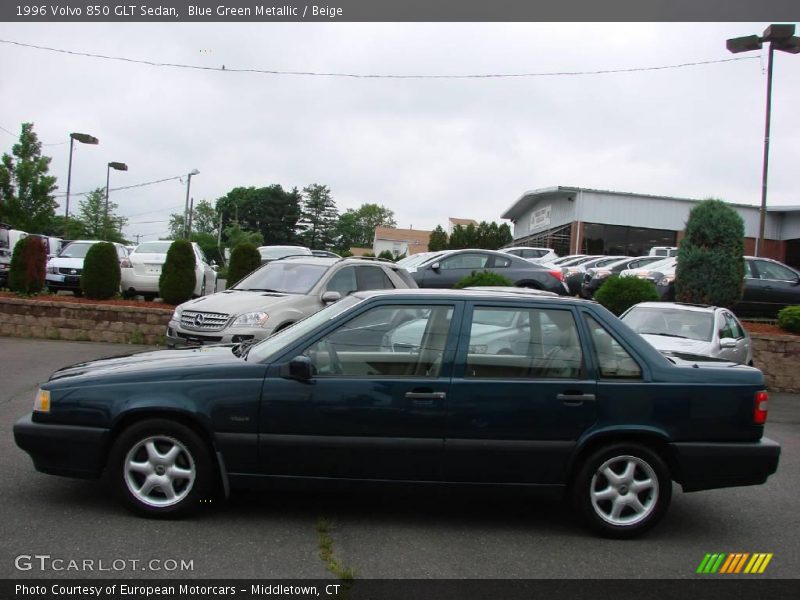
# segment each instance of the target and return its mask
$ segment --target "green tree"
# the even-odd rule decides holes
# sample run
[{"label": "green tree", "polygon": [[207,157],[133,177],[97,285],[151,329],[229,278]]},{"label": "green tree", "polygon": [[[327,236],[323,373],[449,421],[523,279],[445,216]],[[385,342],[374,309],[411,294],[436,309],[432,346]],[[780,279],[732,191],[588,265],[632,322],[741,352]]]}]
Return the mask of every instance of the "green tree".
[{"label": "green tree", "polygon": [[255,245],[247,243],[242,243],[235,247],[231,255],[228,273],[228,289],[245,277],[261,265],[261,257]]},{"label": "green tree", "polygon": [[251,244],[257,247],[264,245],[264,239],[262,234],[257,231],[245,231],[237,224],[233,224],[224,230],[224,234],[227,241],[227,247],[234,248],[242,244]]},{"label": "green tree", "polygon": [[[272,245],[295,244],[298,236],[297,227],[300,216],[301,193],[295,188],[287,192],[279,184],[266,187],[239,187],[232,190],[225,196],[216,201],[217,214],[222,213],[223,233],[232,225],[239,225],[243,231],[256,231],[262,234],[262,245]],[[235,247],[235,244],[228,240],[229,247]]]},{"label": "green tree", "polygon": [[8,275],[8,284],[10,289],[21,294],[34,294],[40,292],[45,286],[45,270],[47,259],[46,248],[39,237],[26,237],[19,241],[14,247]]},{"label": "green tree", "polygon": [[78,217],[83,229],[82,236],[87,238],[121,243],[125,241],[121,233],[122,229],[127,222],[127,218],[115,215],[118,205],[109,198],[107,215],[105,208],[105,190],[100,187],[91,192],[83,199],[79,201]]},{"label": "green tree", "polygon": [[[191,232],[216,236],[218,232],[219,221],[219,217],[217,212],[213,205],[207,200],[202,200],[194,206],[191,212]],[[170,227],[170,239],[181,239],[184,235],[184,214],[174,213],[170,215],[169,229]]]},{"label": "green tree", "polygon": [[691,210],[685,228],[685,237],[681,242],[678,254],[675,282],[677,301],[729,307],[741,299],[744,274],[744,226],[742,218],[726,203],[717,199],[708,199],[699,203]]},{"label": "green tree", "polygon": [[513,234],[510,227],[507,223],[504,223],[500,225],[499,224],[497,237],[496,248],[501,248],[507,246],[513,242]]},{"label": "green tree", "polygon": [[336,229],[338,240],[336,245],[339,249],[344,250],[354,247],[368,247],[373,244],[375,228],[380,226],[385,227],[397,227],[393,211],[381,205],[365,203],[357,209],[349,209],[339,217]]},{"label": "green tree", "polygon": [[186,240],[176,240],[170,246],[159,279],[159,293],[164,302],[175,305],[183,303],[191,298],[197,285],[195,270],[195,255],[191,243]]},{"label": "green tree", "polygon": [[336,228],[338,221],[338,212],[330,191],[326,185],[313,184],[303,189],[303,199],[299,227],[301,231],[300,237],[304,244],[313,249],[327,249],[332,247],[336,234]]},{"label": "green tree", "polygon": [[428,251],[439,251],[448,249],[449,245],[449,242],[447,234],[441,226],[442,225],[437,225],[435,229],[431,233],[429,240],[428,247]]},{"label": "green tree", "polygon": [[88,298],[101,300],[115,297],[119,293],[121,277],[119,258],[115,247],[112,243],[103,242],[91,245],[86,255],[80,281],[81,289]]},{"label": "green tree", "polygon": [[52,193],[56,188],[54,176],[48,175],[51,158],[41,155],[41,143],[33,129],[33,123],[23,123],[18,143],[12,147],[12,154],[4,153],[0,165],[0,220],[14,228],[28,232],[39,233],[49,230],[57,205]]},{"label": "green tree", "polygon": [[469,248],[466,230],[462,225],[455,225],[449,237],[448,248],[451,249],[462,249]]}]

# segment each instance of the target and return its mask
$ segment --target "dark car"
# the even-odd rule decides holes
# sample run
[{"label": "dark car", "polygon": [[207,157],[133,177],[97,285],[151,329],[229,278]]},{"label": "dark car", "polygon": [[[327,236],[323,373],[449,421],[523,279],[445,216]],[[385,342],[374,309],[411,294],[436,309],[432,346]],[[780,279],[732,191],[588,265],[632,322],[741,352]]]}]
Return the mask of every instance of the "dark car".
[{"label": "dark car", "polygon": [[156,517],[177,515],[206,505],[235,487],[285,482],[408,483],[511,486],[566,494],[588,524],[607,536],[630,537],[649,529],[664,516],[671,499],[672,480],[681,484],[684,492],[763,483],[777,468],[781,446],[762,436],[768,403],[761,371],[725,361],[668,359],[599,304],[573,298],[463,290],[396,290],[377,292],[357,292],[261,342],[151,352],[78,364],[55,372],[36,394],[33,412],[14,424],[15,443],[30,454],[38,471],[93,479],[105,473],[127,507],[140,514]]},{"label": "dark car", "polygon": [[[744,260],[744,281],[741,300],[732,307],[735,314],[741,317],[775,318],[782,308],[792,305],[800,305],[800,272],[776,260],[765,258],[746,256]],[[675,268],[666,270],[655,279],[656,287],[660,300],[675,301]]]},{"label": "dark car", "polygon": [[578,262],[562,268],[564,279],[571,295],[579,295],[581,292],[581,287],[588,269],[595,267],[601,267],[615,262],[626,257],[623,256],[601,256]]},{"label": "dark car", "polygon": [[489,271],[507,277],[515,286],[546,290],[565,296],[567,292],[560,269],[541,266],[519,257],[502,252],[486,250],[469,249],[450,252],[440,257],[434,257],[409,271],[420,288],[453,288],[459,281],[475,272]]},{"label": "dark car", "polygon": [[664,257],[654,256],[644,256],[640,257],[627,257],[605,265],[587,268],[581,287],[580,296],[590,300],[596,292],[611,275],[617,275],[626,269],[637,269],[654,262],[660,261]]}]

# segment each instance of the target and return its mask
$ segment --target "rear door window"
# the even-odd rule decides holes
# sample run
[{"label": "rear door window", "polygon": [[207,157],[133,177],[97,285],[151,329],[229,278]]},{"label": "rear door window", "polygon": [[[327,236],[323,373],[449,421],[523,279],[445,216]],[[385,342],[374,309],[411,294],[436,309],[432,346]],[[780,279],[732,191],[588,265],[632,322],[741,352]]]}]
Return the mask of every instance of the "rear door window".
[{"label": "rear door window", "polygon": [[375,266],[359,266],[355,268],[358,282],[358,290],[365,290],[394,289],[394,285],[381,267]]},{"label": "rear door window", "polygon": [[596,362],[598,366],[600,377],[607,379],[641,379],[642,375],[641,369],[636,361],[599,322],[592,317],[587,315],[586,320],[594,347]]}]

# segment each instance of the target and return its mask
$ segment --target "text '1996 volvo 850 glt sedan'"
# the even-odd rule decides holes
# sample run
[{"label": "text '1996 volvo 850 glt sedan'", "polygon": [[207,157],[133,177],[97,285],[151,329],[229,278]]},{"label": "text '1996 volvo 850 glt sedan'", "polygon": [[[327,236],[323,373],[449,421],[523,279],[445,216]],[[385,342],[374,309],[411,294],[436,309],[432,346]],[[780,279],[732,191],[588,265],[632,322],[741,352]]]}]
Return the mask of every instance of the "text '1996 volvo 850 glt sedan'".
[{"label": "text '1996 volvo 850 glt sedan'", "polygon": [[150,352],[83,363],[57,371],[37,392],[33,411],[13,427],[17,444],[32,456],[35,467],[44,473],[91,478],[106,474],[124,503],[136,513],[157,517],[182,515],[237,486],[300,482],[514,486],[566,494],[589,527],[610,537],[631,537],[649,529],[666,514],[674,480],[686,491],[762,484],[777,468],[781,446],[762,436],[768,408],[763,373],[749,366],[665,357],[599,304],[573,298],[491,291],[409,290],[356,292],[260,342]]}]

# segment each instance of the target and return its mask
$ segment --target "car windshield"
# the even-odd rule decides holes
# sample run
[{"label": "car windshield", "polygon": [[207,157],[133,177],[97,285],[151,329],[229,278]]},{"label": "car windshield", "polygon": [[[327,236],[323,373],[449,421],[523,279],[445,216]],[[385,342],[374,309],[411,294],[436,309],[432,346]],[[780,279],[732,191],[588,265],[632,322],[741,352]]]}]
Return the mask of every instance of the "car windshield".
[{"label": "car windshield", "polygon": [[275,355],[294,342],[324,323],[364,300],[352,295],[332,304],[306,318],[299,321],[251,347],[245,357],[248,362],[267,362]]},{"label": "car windshield", "polygon": [[134,251],[136,253],[153,253],[166,254],[173,242],[170,240],[168,241],[155,241],[145,242],[136,247]]},{"label": "car windshield", "polygon": [[301,247],[292,247],[279,246],[275,247],[261,247],[258,249],[262,259],[269,260],[273,260],[292,255],[307,255],[312,253],[307,248]]},{"label": "car windshield", "polygon": [[0,248],[9,248],[9,241],[8,230],[3,227],[0,227]]},{"label": "car windshield", "polygon": [[712,312],[692,310],[684,310],[677,308],[643,307],[634,307],[621,318],[630,327],[639,334],[658,335],[668,337],[675,337],[703,341],[711,341],[713,332],[714,316]]},{"label": "car windshield", "polygon": [[329,268],[329,265],[309,264],[289,260],[277,262],[272,262],[255,271],[237,283],[231,290],[271,291],[300,294],[305,294],[309,292]]},{"label": "car windshield", "polygon": [[67,258],[85,258],[88,251],[94,244],[92,243],[82,243],[76,242],[70,244],[62,250],[58,257]]}]

